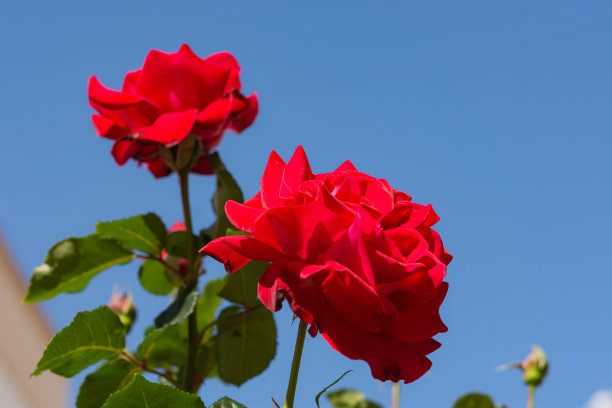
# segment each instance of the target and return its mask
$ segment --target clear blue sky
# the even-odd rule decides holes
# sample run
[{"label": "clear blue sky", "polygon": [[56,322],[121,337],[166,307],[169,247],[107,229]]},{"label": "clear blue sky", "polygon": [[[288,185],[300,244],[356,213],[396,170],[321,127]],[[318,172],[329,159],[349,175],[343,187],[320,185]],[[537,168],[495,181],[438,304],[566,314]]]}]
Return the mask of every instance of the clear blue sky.
[{"label": "clear blue sky", "polygon": [[[126,71],[140,67],[149,48],[174,51],[185,41],[201,56],[225,49],[235,54],[243,68],[242,81],[246,93],[259,92],[260,113],[254,125],[240,136],[228,133],[218,150],[248,196],[254,194],[270,150],[275,149],[286,159],[298,144],[304,145],[315,173],[329,171],[345,160],[409,193],[417,203],[432,203],[442,219],[437,228],[455,259],[448,268],[450,291],[440,312],[450,331],[437,337],[444,346],[431,355],[434,365],[428,376],[403,388],[403,407],[446,408],[461,394],[476,390],[492,394],[497,402],[524,407],[525,396],[518,372],[493,373],[494,366],[522,358],[536,342],[550,354],[551,372],[537,396],[540,407],[581,407],[597,389],[612,388],[612,317],[610,256],[612,223],[612,3],[605,1],[419,1],[329,1],[208,1],[0,2],[0,129],[2,140],[0,167],[0,227],[26,278],[56,240],[91,233],[96,220],[110,220],[156,210],[169,225],[181,218],[177,179],[157,180],[131,163],[119,169],[110,155],[111,143],[94,135],[86,93],[87,78],[94,73],[104,84],[118,89]],[[390,386],[372,380],[365,362],[349,360],[333,351],[322,338],[307,340],[297,398],[299,408],[313,407],[316,393],[347,369],[355,370],[340,385],[361,388],[371,398],[387,405]],[[129,342],[136,346],[142,330],[166,302],[138,289],[136,263],[101,274],[84,293],[60,296],[42,305],[57,330],[69,322],[77,311],[107,303],[114,282],[133,288],[141,317]],[[270,396],[283,399],[295,333],[287,310],[276,315],[280,346],[269,371],[238,389],[211,380],[202,397],[207,404],[226,393],[254,408],[271,406]],[[193,182],[192,199],[197,227],[209,224],[212,178],[200,177]],[[211,276],[224,273],[210,261]]]}]

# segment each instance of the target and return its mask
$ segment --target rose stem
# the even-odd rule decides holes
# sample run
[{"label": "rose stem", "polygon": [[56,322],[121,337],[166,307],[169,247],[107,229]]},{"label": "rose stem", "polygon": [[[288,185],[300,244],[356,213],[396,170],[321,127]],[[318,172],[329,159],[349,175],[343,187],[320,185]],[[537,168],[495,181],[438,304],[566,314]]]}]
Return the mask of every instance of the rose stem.
[{"label": "rose stem", "polygon": [[399,408],[400,392],[400,386],[399,382],[396,382],[392,384],[391,397],[391,408]]},{"label": "rose stem", "polygon": [[534,394],[535,386],[531,385],[528,385],[527,407],[528,408],[533,408],[534,406]]},{"label": "rose stem", "polygon": [[300,319],[298,331],[290,375],[285,401],[283,408],[293,408],[293,406],[299,371],[301,358],[307,330],[307,323],[306,323]]},{"label": "rose stem", "polygon": [[[188,272],[186,281],[189,283],[195,282],[197,285],[198,276],[195,270],[195,260],[193,232],[189,200],[188,183],[188,170],[179,172],[179,178],[183,210],[185,221],[187,240],[188,268]],[[196,308],[193,311],[188,318],[188,341],[184,372],[183,385],[184,392],[193,392],[198,348],[198,334]]]}]

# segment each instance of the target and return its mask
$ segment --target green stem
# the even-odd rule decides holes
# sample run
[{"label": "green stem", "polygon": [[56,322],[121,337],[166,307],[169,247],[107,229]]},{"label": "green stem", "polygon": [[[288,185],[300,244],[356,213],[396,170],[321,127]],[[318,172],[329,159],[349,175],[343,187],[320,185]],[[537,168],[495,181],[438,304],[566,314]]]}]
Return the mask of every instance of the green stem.
[{"label": "green stem", "polygon": [[[198,276],[195,267],[195,256],[192,221],[189,201],[188,180],[188,170],[179,172],[179,178],[183,211],[184,215],[187,239],[188,269],[186,279],[187,283],[196,282],[197,285]],[[196,308],[195,308],[188,318],[188,342],[184,368],[183,389],[187,392],[194,392],[194,387],[198,347],[199,343],[198,334]]]},{"label": "green stem", "polygon": [[392,385],[391,408],[399,408],[400,392],[400,384],[401,383],[397,382],[392,384]]},{"label": "green stem", "polygon": [[127,360],[135,364],[140,370],[148,372],[159,376],[164,378],[171,383],[177,388],[180,389],[180,384],[177,383],[172,376],[166,373],[161,372],[157,370],[147,367],[145,362],[142,362],[137,359],[130,353],[126,350],[122,350],[119,354]]},{"label": "green stem", "polygon": [[294,401],[299,371],[301,358],[307,330],[307,325],[304,321],[300,320],[294,353],[289,381],[285,401],[283,408],[293,408]]},{"label": "green stem", "polygon": [[527,408],[533,408],[534,406],[534,394],[535,386],[531,385],[528,385],[528,391],[527,404]]}]

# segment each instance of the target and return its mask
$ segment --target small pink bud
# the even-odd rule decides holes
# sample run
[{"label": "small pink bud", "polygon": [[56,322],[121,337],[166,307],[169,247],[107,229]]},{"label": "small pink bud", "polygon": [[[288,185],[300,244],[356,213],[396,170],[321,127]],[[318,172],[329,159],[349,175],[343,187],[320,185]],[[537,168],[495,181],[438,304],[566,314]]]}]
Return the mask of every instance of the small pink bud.
[{"label": "small pink bud", "polygon": [[121,292],[114,288],[108,306],[108,307],[116,313],[122,323],[127,329],[129,331],[136,317],[137,312],[136,309],[131,292]]}]

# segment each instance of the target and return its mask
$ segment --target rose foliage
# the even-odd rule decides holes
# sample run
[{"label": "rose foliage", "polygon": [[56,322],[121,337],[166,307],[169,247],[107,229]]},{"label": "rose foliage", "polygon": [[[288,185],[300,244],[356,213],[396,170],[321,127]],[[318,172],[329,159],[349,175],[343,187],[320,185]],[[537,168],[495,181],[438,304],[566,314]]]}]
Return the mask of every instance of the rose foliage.
[{"label": "rose foliage", "polygon": [[376,379],[410,382],[419,378],[430,368],[431,362],[426,356],[441,345],[431,337],[447,330],[439,316],[439,308],[447,292],[448,284],[443,281],[451,256],[445,249],[439,235],[432,227],[439,219],[431,206],[414,203],[406,193],[393,189],[387,181],[359,172],[348,160],[331,173],[313,174],[303,148],[298,147],[287,164],[273,151],[261,179],[261,191],[243,204],[232,201],[226,202],[226,213],[232,224],[241,231],[251,234],[222,237],[206,245],[201,251],[223,262],[228,272],[235,272],[252,260],[271,262],[259,282],[258,294],[265,306],[275,312],[285,299],[296,315],[310,326],[309,332],[314,337],[319,331],[332,347],[349,358],[365,360],[370,366],[373,375]]}]

